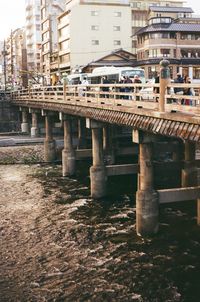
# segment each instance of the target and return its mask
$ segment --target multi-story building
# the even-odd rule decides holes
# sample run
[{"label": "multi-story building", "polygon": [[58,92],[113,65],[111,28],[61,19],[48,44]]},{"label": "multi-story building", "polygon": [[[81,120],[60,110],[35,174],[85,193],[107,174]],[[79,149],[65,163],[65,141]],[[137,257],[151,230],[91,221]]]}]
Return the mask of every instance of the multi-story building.
[{"label": "multi-story building", "polygon": [[[148,8],[152,5],[152,1],[148,0],[143,1],[135,0],[68,0],[66,3],[66,11],[58,17],[58,28],[59,36],[58,40],[59,44],[58,50],[58,60],[56,59],[51,63],[55,66],[58,65],[60,70],[69,72],[80,71],[83,66],[120,48],[131,53],[136,54],[136,39],[135,32],[145,26],[146,26],[148,18]],[[182,6],[184,1],[176,0],[166,1],[154,0],[153,4],[157,5],[174,6]]]},{"label": "multi-story building", "polygon": [[13,32],[13,72],[14,82],[18,85],[25,87],[27,87],[28,83],[27,64],[27,59],[26,40],[26,35],[25,28],[21,28]]},{"label": "multi-story building", "polygon": [[27,64],[26,43],[26,39],[25,30],[24,28],[20,28],[15,30],[11,32],[10,36],[7,38],[5,46],[4,57],[4,72],[6,68],[6,75],[3,76],[6,77],[7,86],[15,87],[20,85],[21,86],[26,87],[28,83],[27,80]]},{"label": "multi-story building", "polygon": [[165,7],[151,6],[149,13],[150,17],[148,25],[137,32],[138,47],[137,60],[137,64],[144,68],[147,78],[152,78],[160,68],[159,63],[163,58],[167,58],[170,63],[171,77],[174,78],[176,73],[179,72],[183,75],[188,75],[195,80],[200,80],[200,18],[192,18],[192,9],[187,7]]},{"label": "multi-story building", "polygon": [[153,0],[155,1],[147,0],[142,1],[140,0],[130,0],[131,13],[131,17],[132,37],[132,53],[135,54],[137,53],[137,38],[135,35],[136,32],[147,25],[149,17],[149,7],[155,6],[157,7],[161,6],[168,7],[182,7],[184,2],[185,1],[177,0]]},{"label": "multi-story building", "polygon": [[26,40],[27,56],[27,60],[28,72],[29,80],[39,80],[40,74],[40,62],[41,40],[41,28],[40,7],[40,0],[25,0],[26,20]]},{"label": "multi-story building", "polygon": [[50,84],[52,82],[54,83],[56,80],[56,76],[55,78],[53,73],[51,76],[51,70],[50,66],[51,58],[53,54],[58,48],[58,40],[57,21],[57,17],[64,11],[65,5],[66,0],[41,0],[41,21],[42,39],[41,62],[41,70],[44,75],[44,79],[46,84]]},{"label": "multi-story building", "polygon": [[93,1],[89,0],[74,0],[70,1],[66,1],[66,11],[58,17],[58,30],[59,36],[58,40],[59,44],[59,68],[61,72],[65,71],[69,72],[80,71],[82,67],[90,62],[106,55],[112,51],[121,48],[127,51],[131,51],[131,13],[129,1],[111,0],[104,1],[100,0]]}]

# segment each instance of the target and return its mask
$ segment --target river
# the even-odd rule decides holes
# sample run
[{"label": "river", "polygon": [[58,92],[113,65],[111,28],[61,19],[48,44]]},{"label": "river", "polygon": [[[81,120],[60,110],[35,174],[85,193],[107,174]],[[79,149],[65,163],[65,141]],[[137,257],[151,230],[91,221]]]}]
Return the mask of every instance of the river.
[{"label": "river", "polygon": [[84,164],[80,162],[76,178],[62,178],[61,173],[61,166],[35,165],[0,165],[1,196],[0,201],[0,298],[0,302],[55,301],[66,301],[73,302],[80,301],[105,302],[109,301],[168,302],[198,302],[200,291],[200,229],[196,225],[196,206],[194,202],[174,205],[165,205],[160,208],[160,231],[155,237],[146,239],[138,237],[135,230],[135,199],[134,194],[135,180],[130,177],[119,177],[111,179],[109,185],[110,196],[100,201],[90,199],[89,191],[89,181]]}]

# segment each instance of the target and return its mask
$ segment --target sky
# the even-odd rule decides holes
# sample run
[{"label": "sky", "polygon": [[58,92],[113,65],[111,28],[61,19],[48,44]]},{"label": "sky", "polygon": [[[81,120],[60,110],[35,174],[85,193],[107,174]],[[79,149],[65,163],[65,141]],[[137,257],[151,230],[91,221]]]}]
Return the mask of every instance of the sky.
[{"label": "sky", "polygon": [[[7,37],[8,37],[11,31],[23,26],[25,23],[25,0],[0,0],[0,41],[2,41]],[[186,6],[192,7],[195,12],[200,14],[200,5],[198,0],[189,0],[185,3],[185,7]]]}]

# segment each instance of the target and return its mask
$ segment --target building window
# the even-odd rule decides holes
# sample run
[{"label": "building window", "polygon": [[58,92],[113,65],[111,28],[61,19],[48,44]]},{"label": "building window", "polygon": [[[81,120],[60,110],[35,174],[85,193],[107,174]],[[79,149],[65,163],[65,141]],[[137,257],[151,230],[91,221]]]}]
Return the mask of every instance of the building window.
[{"label": "building window", "polygon": [[91,11],[91,16],[98,16],[99,15],[99,11]]},{"label": "building window", "polygon": [[114,40],[114,44],[115,46],[120,45],[121,45],[121,41],[119,40]]},{"label": "building window", "polygon": [[113,30],[116,31],[120,31],[120,26],[113,26]]},{"label": "building window", "polygon": [[99,40],[92,40],[92,45],[99,45]]},{"label": "building window", "polygon": [[122,13],[121,15],[121,12],[114,12],[114,16],[117,17],[121,17]]},{"label": "building window", "polygon": [[193,67],[193,79],[200,79],[200,69],[197,67]]},{"label": "building window", "polygon": [[59,44],[59,50],[61,51],[68,50],[69,46],[69,40],[66,40],[60,43]]},{"label": "building window", "polygon": [[60,56],[60,63],[63,64],[69,63],[70,59],[70,55],[69,54],[65,54],[65,55]]},{"label": "building window", "polygon": [[91,28],[91,30],[98,31],[99,30],[99,26],[97,25],[92,25]]},{"label": "building window", "polygon": [[44,41],[49,38],[49,31],[45,32],[42,36],[42,40]]},{"label": "building window", "polygon": [[160,52],[163,57],[170,57],[170,49],[161,49]]}]

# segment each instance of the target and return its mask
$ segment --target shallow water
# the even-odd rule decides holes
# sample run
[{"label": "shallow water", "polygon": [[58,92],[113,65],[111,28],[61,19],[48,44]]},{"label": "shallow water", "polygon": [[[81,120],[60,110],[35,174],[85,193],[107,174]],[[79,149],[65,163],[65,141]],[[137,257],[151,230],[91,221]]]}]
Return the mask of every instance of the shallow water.
[{"label": "shallow water", "polygon": [[199,259],[200,251],[200,229],[196,225],[196,207],[195,202],[181,203],[174,205],[165,205],[160,208],[160,231],[154,238],[142,239],[136,235],[135,224],[135,196],[136,180],[133,176],[123,177],[113,177],[109,183],[109,197],[99,201],[91,199],[89,195],[89,179],[84,172],[86,167],[79,166],[77,180],[72,178],[60,178],[56,170],[49,172],[49,178],[45,186],[47,190],[59,186],[62,195],[56,198],[56,203],[62,205],[73,222],[73,226],[69,232],[69,238],[78,246],[81,268],[71,273],[75,282],[79,281],[78,286],[79,290],[77,294],[73,292],[71,297],[72,301],[108,301],[199,301],[200,263]]},{"label": "shallow water", "polygon": [[[4,209],[1,216],[2,226],[0,231],[3,235],[1,243],[0,260],[0,283],[1,301],[5,302],[14,301],[95,301],[113,301],[172,302],[176,301],[193,302],[199,301],[200,263],[199,259],[200,251],[200,228],[196,226],[196,206],[194,202],[162,206],[160,210],[160,231],[154,238],[143,239],[136,235],[135,224],[135,197],[136,179],[132,177],[112,177],[109,182],[109,196],[99,201],[90,199],[88,171],[89,164],[79,163],[76,178],[65,178],[61,176],[61,166],[45,166],[26,167],[21,166],[19,175],[28,174],[27,180],[23,175],[24,186],[19,187],[20,178],[12,179],[11,183],[4,180],[5,192],[13,189],[12,196],[16,195],[12,202],[19,203],[20,207],[16,212],[17,207]],[[6,165],[2,172],[8,178],[13,174],[14,165],[9,170]],[[31,203],[30,211],[26,206]],[[22,202],[26,205],[23,211]],[[17,191],[20,196],[17,200]]]}]

